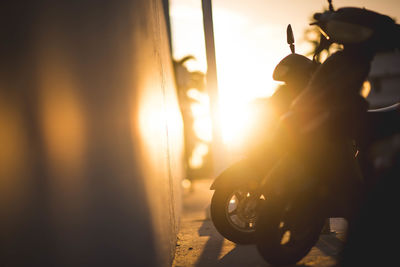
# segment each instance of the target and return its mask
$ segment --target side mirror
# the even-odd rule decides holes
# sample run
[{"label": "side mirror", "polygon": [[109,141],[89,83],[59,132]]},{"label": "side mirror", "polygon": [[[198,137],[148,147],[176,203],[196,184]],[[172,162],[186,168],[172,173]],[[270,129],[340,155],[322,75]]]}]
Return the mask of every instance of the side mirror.
[{"label": "side mirror", "polygon": [[294,42],[295,42],[293,33],[292,28],[290,24],[288,24],[287,29],[287,42],[289,45],[292,53],[294,54],[295,52],[295,47]]}]

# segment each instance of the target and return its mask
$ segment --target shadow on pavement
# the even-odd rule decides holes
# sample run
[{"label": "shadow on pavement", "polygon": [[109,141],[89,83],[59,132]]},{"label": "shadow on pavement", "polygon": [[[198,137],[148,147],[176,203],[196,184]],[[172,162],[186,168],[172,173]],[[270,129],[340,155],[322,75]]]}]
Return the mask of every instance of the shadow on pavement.
[{"label": "shadow on pavement", "polygon": [[202,225],[199,230],[199,235],[201,236],[205,236],[209,235],[210,237],[205,245],[203,250],[197,261],[195,266],[210,266],[215,265],[218,261],[219,256],[222,250],[224,239],[221,235],[213,234],[211,234],[210,228],[210,221],[204,221]]},{"label": "shadow on pavement", "polygon": [[[271,266],[270,264],[266,263],[258,253],[255,245],[238,245],[224,239],[214,228],[210,220],[204,220],[198,231],[199,236],[209,236],[208,240],[204,246],[203,250],[195,265],[196,267],[215,266],[226,266],[235,267],[250,266],[248,267],[256,266],[260,267],[265,266]],[[312,266],[305,264],[300,263],[290,266]]]},{"label": "shadow on pavement", "polygon": [[[232,267],[264,267],[273,266],[266,262],[259,254],[255,245],[238,245],[224,238],[215,228],[210,218],[209,207],[213,191],[209,191],[209,186],[212,180],[201,180],[193,184],[193,190],[187,193],[184,200],[183,220],[180,231],[175,258],[172,266],[175,267],[191,266],[202,267],[227,266]],[[340,240],[340,234],[321,234],[320,239],[307,256],[295,265],[291,266],[305,266],[330,267],[337,266],[337,258],[343,246],[343,241]],[[342,220],[333,220],[335,232],[338,233],[345,232],[342,226]]]}]

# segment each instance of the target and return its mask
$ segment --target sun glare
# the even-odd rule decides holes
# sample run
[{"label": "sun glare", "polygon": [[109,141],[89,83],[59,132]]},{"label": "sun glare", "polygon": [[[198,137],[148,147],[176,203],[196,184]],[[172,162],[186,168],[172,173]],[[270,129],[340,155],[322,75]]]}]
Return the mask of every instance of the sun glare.
[{"label": "sun glare", "polygon": [[[284,40],[285,33],[279,26],[267,24],[260,25],[252,21],[251,18],[241,13],[231,11],[225,8],[216,8],[214,14],[214,19],[216,50],[219,103],[219,112],[223,142],[226,147],[235,147],[242,143],[251,124],[257,118],[251,118],[251,112],[249,103],[256,99],[269,97],[273,94],[279,83],[272,80],[272,75],[275,65],[290,52]],[[277,39],[282,36],[282,45],[271,42],[272,38]]]},{"label": "sun glare", "polygon": [[[290,52],[286,42],[286,25],[254,20],[248,13],[232,9],[215,3],[213,10],[215,46],[217,69],[219,103],[218,112],[223,145],[230,150],[240,146],[244,143],[250,127],[258,119],[253,117],[249,103],[258,98],[265,98],[273,94],[278,84],[272,80],[272,75],[275,65]],[[204,43],[204,33],[202,25],[201,0],[189,2],[181,0],[173,0],[171,4],[171,17],[173,33],[174,58],[181,58],[187,55],[192,55],[197,59],[187,63],[188,70],[200,70],[206,72],[207,67]],[[208,144],[212,139],[212,122],[210,114],[210,104],[208,99],[197,90],[189,90],[186,95],[194,101],[190,107],[193,117],[193,127],[196,137]],[[197,146],[194,150],[190,161],[192,166],[200,166],[206,151],[205,146]]]},{"label": "sun glare", "polygon": [[261,63],[253,62],[249,64],[249,60],[244,60],[240,61],[242,57],[238,57],[233,65],[228,63],[233,59],[228,58],[224,59],[222,57],[218,67],[219,89],[219,109],[223,142],[227,146],[234,147],[241,144],[250,126],[257,118],[252,117],[251,107],[250,103],[254,100],[260,98],[265,98],[271,96],[279,83],[273,81],[271,76],[273,71],[274,65],[267,66],[265,62]]},{"label": "sun glare", "polygon": [[224,101],[220,106],[221,128],[223,141],[225,145],[229,145],[231,146],[239,142],[243,135],[246,128],[246,122],[249,118],[247,117],[248,113],[246,109],[246,105],[239,101]]},{"label": "sun glare", "polygon": [[196,168],[200,168],[202,165],[204,161],[203,158],[208,154],[209,150],[208,146],[206,144],[202,143],[197,143],[195,146],[194,150],[189,160],[189,163],[191,167]]}]

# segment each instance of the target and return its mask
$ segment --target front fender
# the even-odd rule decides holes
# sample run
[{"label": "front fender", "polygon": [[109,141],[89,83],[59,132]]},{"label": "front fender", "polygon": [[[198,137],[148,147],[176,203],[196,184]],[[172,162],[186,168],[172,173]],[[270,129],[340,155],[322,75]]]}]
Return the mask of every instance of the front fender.
[{"label": "front fender", "polygon": [[210,188],[210,190],[215,190],[220,187],[235,186],[240,186],[244,184],[248,183],[252,181],[256,181],[260,178],[259,174],[249,158],[245,158],[233,164],[226,169],[219,175],[215,179]]}]

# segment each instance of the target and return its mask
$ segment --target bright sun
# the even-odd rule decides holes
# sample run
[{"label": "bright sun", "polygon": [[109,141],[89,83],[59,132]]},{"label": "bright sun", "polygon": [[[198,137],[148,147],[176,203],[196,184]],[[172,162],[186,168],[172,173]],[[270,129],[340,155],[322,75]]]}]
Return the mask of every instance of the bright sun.
[{"label": "bright sun", "polygon": [[[235,146],[242,139],[251,121],[258,118],[251,118],[250,103],[254,100],[260,98],[265,98],[271,96],[277,87],[278,83],[272,80],[272,74],[275,62],[271,63],[259,60],[253,60],[244,56],[238,55],[234,58],[235,51],[228,48],[223,51],[220,55],[217,55],[217,60],[219,103],[219,109],[222,135],[225,146]],[[220,37],[223,41],[223,36]]]},{"label": "bright sun", "polygon": [[[241,145],[246,137],[252,123],[254,124],[257,119],[252,115],[249,105],[254,99],[270,97],[279,83],[272,81],[273,69],[280,60],[289,53],[285,38],[286,25],[281,25],[266,23],[261,24],[242,13],[234,12],[226,8],[214,8],[214,30],[216,54],[219,103],[219,113],[220,129],[224,147],[230,150]],[[179,4],[172,5],[171,13],[172,17],[174,58],[181,58],[188,55],[194,55],[197,60],[188,62],[187,66],[190,71],[198,70],[206,72],[207,68],[204,43],[204,34],[202,23],[201,1],[188,3],[183,1]],[[209,101],[199,101],[192,108],[195,121],[194,130],[197,136],[205,142],[210,142],[212,130],[210,114],[206,112],[209,108]],[[200,97],[196,92],[192,91],[190,97],[196,99]],[[261,120],[256,123],[265,123]],[[177,3],[181,1],[173,0]]]}]

